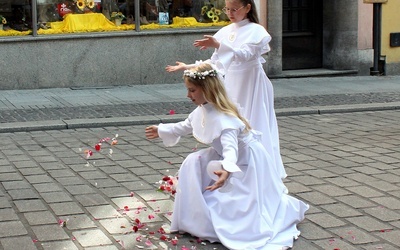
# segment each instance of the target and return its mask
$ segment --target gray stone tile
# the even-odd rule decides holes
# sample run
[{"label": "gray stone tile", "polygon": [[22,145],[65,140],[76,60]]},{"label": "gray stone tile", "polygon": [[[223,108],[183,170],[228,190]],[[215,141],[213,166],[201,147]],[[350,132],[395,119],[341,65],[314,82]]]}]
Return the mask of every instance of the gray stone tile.
[{"label": "gray stone tile", "polygon": [[19,220],[19,218],[15,212],[12,208],[1,208],[0,211],[0,221],[8,221]]},{"label": "gray stone tile", "polygon": [[385,197],[380,197],[372,198],[371,200],[377,203],[390,209],[399,210],[400,210],[400,199],[392,197],[384,196]]},{"label": "gray stone tile", "polygon": [[113,218],[120,217],[121,215],[113,206],[109,205],[100,205],[102,206],[98,206],[88,207],[86,208],[89,212],[96,220],[100,219]]},{"label": "gray stone tile", "polygon": [[41,197],[45,200],[46,203],[50,203],[65,202],[72,201],[72,198],[65,192],[50,192],[46,193],[41,193]]},{"label": "gray stone tile", "polygon": [[24,180],[19,180],[21,181],[6,181],[2,182],[2,184],[6,190],[19,189],[28,189],[33,187],[30,184]]},{"label": "gray stone tile", "polygon": [[4,237],[8,237],[17,236],[27,235],[27,232],[23,224],[19,221],[9,221],[5,222],[0,222],[0,238]]},{"label": "gray stone tile", "polygon": [[56,203],[48,204],[57,216],[67,215],[80,214],[84,213],[84,212],[78,204],[74,202],[64,202],[60,203]]},{"label": "gray stone tile", "polygon": [[58,223],[58,221],[50,211],[41,211],[37,212],[32,212],[24,213],[24,216],[30,225],[37,225],[54,224]]},{"label": "gray stone tile", "polygon": [[79,248],[75,245],[73,241],[69,241],[60,240],[52,242],[51,241],[47,242],[41,242],[41,246],[42,246],[44,250],[53,250],[57,249],[74,250],[78,250]]},{"label": "gray stone tile", "polygon": [[43,241],[65,240],[70,238],[66,233],[62,227],[61,227],[57,224],[53,225],[48,225],[32,226],[32,229],[36,236],[38,241],[42,242]]},{"label": "gray stone tile", "polygon": [[94,230],[85,230],[75,231],[72,233],[73,235],[80,244],[84,247],[90,247],[107,245],[111,245],[113,243],[112,242],[101,230],[97,229],[92,229]]},{"label": "gray stone tile", "polygon": [[385,230],[391,230],[394,228],[393,227],[386,223],[381,222],[378,220],[369,216],[357,216],[359,217],[355,217],[347,218],[348,221],[354,225],[369,232]]},{"label": "gray stone tile", "polygon": [[19,237],[15,237],[1,238],[0,241],[2,247],[4,247],[1,249],[8,250],[36,250],[37,248],[30,237],[26,236],[17,236]]},{"label": "gray stone tile", "polygon": [[329,214],[325,213],[317,213],[315,214],[311,214],[307,215],[307,219],[322,227],[323,228],[329,228],[340,227],[346,225],[346,221],[343,220]]},{"label": "gray stone tile", "polygon": [[132,225],[130,221],[129,221],[125,218],[113,218],[111,219],[103,219],[99,220],[100,224],[111,234],[124,234],[133,232]]},{"label": "gray stone tile", "polygon": [[65,216],[60,216],[59,219],[66,222],[66,227],[70,230],[79,230],[83,229],[96,228],[97,226],[96,224],[88,215],[84,214],[79,214],[75,215]]},{"label": "gray stone tile", "polygon": [[108,202],[104,197],[99,194],[85,194],[83,195],[77,195],[73,196],[79,201],[82,206],[87,207],[91,206],[104,205],[109,204],[109,200]]},{"label": "gray stone tile", "polygon": [[36,199],[40,197],[39,196],[35,191],[36,190],[30,189],[19,189],[17,190],[9,190],[8,192],[12,199],[15,200]]},{"label": "gray stone tile", "polygon": [[355,227],[340,227],[342,228],[330,229],[330,231],[331,231],[337,235],[340,239],[346,240],[350,242],[355,245],[365,244],[369,244],[378,242],[380,240],[377,238],[372,236],[364,231],[361,230]]},{"label": "gray stone tile", "polygon": [[33,184],[34,188],[40,193],[43,193],[52,192],[64,190],[56,183],[39,183],[37,184]]},{"label": "gray stone tile", "polygon": [[45,204],[40,200],[16,200],[18,201],[14,201],[14,203],[19,211],[22,212],[27,212],[42,211],[47,210],[47,208]]}]

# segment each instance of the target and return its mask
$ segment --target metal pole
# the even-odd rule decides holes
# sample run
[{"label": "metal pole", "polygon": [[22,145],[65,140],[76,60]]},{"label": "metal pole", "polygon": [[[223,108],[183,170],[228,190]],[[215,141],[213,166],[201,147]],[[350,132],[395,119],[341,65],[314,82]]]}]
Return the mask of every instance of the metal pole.
[{"label": "metal pole", "polygon": [[35,38],[38,34],[37,33],[37,26],[38,22],[37,15],[37,0],[32,0],[31,12],[32,18],[32,34]]},{"label": "metal pole", "polygon": [[141,0],[134,0],[135,11],[134,15],[135,19],[135,31],[140,31],[140,8],[139,10],[140,6],[140,2],[139,1]]},{"label": "metal pole", "polygon": [[378,75],[380,74],[379,69],[379,62],[381,51],[381,3],[374,3],[373,6],[373,38],[374,58],[374,63],[373,68],[370,73],[372,74],[370,75]]}]

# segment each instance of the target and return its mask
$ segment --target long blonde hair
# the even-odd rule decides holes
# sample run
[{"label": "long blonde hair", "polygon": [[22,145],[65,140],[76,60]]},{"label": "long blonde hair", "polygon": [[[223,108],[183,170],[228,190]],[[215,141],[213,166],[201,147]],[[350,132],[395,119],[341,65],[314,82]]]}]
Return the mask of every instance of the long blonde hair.
[{"label": "long blonde hair", "polygon": [[[214,74],[212,75],[207,74],[203,77],[197,77],[204,72],[209,72],[213,70],[212,66],[207,63],[203,63],[198,66],[192,68],[187,71],[191,72],[195,74],[190,74],[185,73],[183,77],[185,81],[189,82],[196,86],[201,88],[205,98],[209,103],[213,104],[216,109],[221,112],[230,115],[234,116],[240,119],[245,125],[247,131],[251,130],[251,126],[245,118],[241,116],[235,104],[229,99],[224,86],[218,76]],[[198,76],[194,78],[193,75]]]}]

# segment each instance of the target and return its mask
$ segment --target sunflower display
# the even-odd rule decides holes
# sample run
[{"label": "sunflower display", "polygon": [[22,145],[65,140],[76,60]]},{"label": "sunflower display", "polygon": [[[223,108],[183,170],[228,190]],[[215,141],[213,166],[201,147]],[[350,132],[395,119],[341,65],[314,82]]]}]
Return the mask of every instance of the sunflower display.
[{"label": "sunflower display", "polygon": [[222,14],[222,11],[219,9],[210,4],[206,5],[204,5],[201,9],[201,14],[205,21],[210,21],[215,22],[213,23],[219,22],[220,18],[219,16]]}]

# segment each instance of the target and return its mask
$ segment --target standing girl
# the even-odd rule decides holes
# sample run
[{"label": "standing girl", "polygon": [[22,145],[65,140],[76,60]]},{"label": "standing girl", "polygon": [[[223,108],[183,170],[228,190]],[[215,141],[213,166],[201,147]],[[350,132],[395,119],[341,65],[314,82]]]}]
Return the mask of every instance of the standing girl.
[{"label": "standing girl", "polygon": [[[274,98],[273,87],[262,66],[265,61],[262,55],[270,51],[269,44],[271,37],[264,27],[258,24],[258,18],[256,8],[253,0],[225,0],[226,7],[223,9],[232,23],[222,28],[213,36],[205,35],[203,39],[194,41],[194,46],[201,48],[199,49],[215,48],[214,52],[208,62],[212,63],[224,76],[225,87],[231,100],[237,105],[241,113],[250,123],[253,128],[262,133],[261,141],[275,163],[275,166],[281,178],[285,178],[286,174],[280,154],[279,133],[274,107]],[[165,69],[169,72],[188,69],[195,66],[196,64],[186,64],[182,62],[177,62],[174,66],[168,65]]]}]

